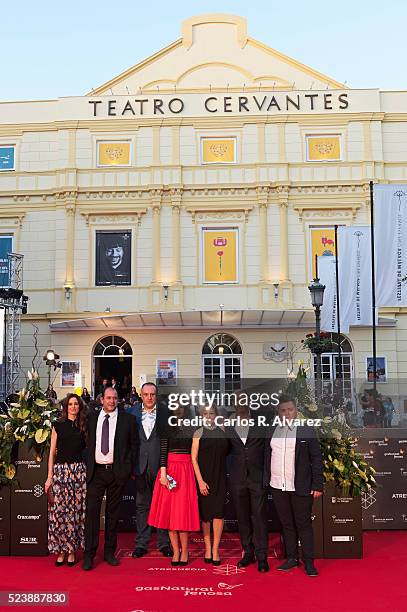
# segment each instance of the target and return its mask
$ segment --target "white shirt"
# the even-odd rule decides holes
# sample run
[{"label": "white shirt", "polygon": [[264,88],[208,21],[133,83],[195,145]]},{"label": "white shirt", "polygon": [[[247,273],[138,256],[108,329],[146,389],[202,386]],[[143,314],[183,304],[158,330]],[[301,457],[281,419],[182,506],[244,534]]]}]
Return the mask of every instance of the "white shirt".
[{"label": "white shirt", "polygon": [[147,440],[150,437],[155,425],[156,419],[156,405],[154,408],[149,411],[142,408],[142,424]]},{"label": "white shirt", "polygon": [[271,450],[271,478],[270,483],[271,487],[285,491],[295,491],[295,458],[296,436],[296,427],[291,428],[287,426],[277,426],[270,442]]},{"label": "white shirt", "polygon": [[[96,463],[101,464],[112,464],[114,460],[114,442],[117,420],[118,411],[117,408],[112,412],[105,412],[104,409],[100,410],[97,423],[96,432],[95,459]],[[103,423],[107,414],[109,415],[108,424],[109,422],[109,451],[105,456],[101,451],[101,444]]]}]

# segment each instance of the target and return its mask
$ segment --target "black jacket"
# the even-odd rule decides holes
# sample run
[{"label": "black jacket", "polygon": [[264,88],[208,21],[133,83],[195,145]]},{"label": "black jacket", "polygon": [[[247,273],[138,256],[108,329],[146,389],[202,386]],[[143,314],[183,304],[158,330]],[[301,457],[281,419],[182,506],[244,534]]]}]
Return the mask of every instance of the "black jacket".
[{"label": "black jacket", "polygon": [[141,475],[146,471],[151,475],[155,476],[158,472],[160,460],[160,438],[163,437],[168,428],[168,421],[169,413],[167,407],[162,404],[157,404],[156,409],[156,420],[155,425],[149,438],[146,437],[142,423],[142,403],[128,410],[135,416],[139,439],[139,446],[136,461],[136,475]]},{"label": "black jacket", "polygon": [[[118,410],[117,421],[114,442],[114,452],[113,471],[116,481],[126,482],[135,472],[136,457],[138,452],[139,440],[135,417],[127,413],[122,410]],[[91,481],[94,474],[95,464],[96,430],[99,412],[94,412],[89,414],[88,428],[89,434],[87,465],[87,482]]]},{"label": "black jacket", "polygon": [[245,482],[259,485],[263,488],[264,474],[264,465],[265,443],[264,429],[262,430],[255,426],[249,428],[248,436],[245,445],[236,432],[233,426],[224,428],[230,444],[230,451],[228,464],[229,478],[231,484],[239,485]]},{"label": "black jacket", "polygon": [[[323,491],[323,469],[322,456],[319,442],[314,428],[307,426],[298,426],[296,430],[295,463],[295,479],[294,481],[295,491],[298,495],[305,496],[309,495],[311,491]],[[276,428],[271,426],[269,438],[266,440],[264,461],[265,467],[265,476],[264,485],[267,486],[270,482],[271,475],[270,471],[271,463],[271,449],[270,442]]]}]

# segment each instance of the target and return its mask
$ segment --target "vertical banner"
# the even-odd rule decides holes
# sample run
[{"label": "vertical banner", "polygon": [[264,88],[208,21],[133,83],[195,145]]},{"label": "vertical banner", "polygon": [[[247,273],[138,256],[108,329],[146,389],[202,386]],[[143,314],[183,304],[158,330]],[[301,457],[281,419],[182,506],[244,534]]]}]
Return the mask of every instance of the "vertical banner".
[{"label": "vertical banner", "polygon": [[47,476],[47,456],[41,462],[37,461],[32,451],[28,449],[28,443],[19,443],[17,459],[15,463],[17,469],[15,482],[12,487],[11,498],[11,535],[10,554],[20,556],[40,556],[48,554],[48,534],[47,530],[48,510],[47,495],[45,495],[44,486]]},{"label": "vertical banner", "polygon": [[0,365],[4,364],[3,363],[4,355],[5,327],[5,310],[4,308],[0,308]]},{"label": "vertical banner", "polygon": [[204,283],[233,283],[238,282],[238,269],[237,260],[238,254],[237,245],[238,229],[203,229],[204,272]]},{"label": "vertical banner", "polygon": [[406,280],[407,274],[407,184],[391,185],[374,185],[375,240],[376,258],[376,302],[378,306],[407,306],[407,284]]},{"label": "vertical banner", "polygon": [[96,257],[95,282],[96,286],[115,285],[131,285],[131,231],[125,231],[109,232],[101,231],[96,233]]},{"label": "vertical banner", "polygon": [[[327,332],[338,333],[337,310],[336,272],[336,257],[318,257],[318,274],[320,281],[325,287],[323,304],[321,308],[321,330]],[[341,311],[341,331],[346,333],[349,331],[349,327],[342,318],[342,308]]]},{"label": "vertical banner", "polygon": [[371,247],[370,228],[366,226],[350,226],[338,228],[338,239],[340,255],[339,268],[339,278],[341,313],[341,329],[351,326],[372,326],[371,266]]},{"label": "vertical banner", "polygon": [[12,252],[12,236],[6,236],[2,235],[4,236],[0,236],[0,287],[7,287],[10,285],[9,270],[9,259],[8,255]]},{"label": "vertical banner", "polygon": [[333,227],[314,227],[310,229],[310,275],[311,279],[314,279],[316,274],[316,256],[321,257],[333,257],[335,254],[335,231]]}]

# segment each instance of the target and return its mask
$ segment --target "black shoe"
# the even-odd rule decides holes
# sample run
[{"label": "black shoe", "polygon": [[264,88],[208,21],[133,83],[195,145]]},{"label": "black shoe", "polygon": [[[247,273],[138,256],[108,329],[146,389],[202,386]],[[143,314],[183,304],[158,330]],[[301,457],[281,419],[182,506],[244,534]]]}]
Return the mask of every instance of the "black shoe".
[{"label": "black shoe", "polygon": [[92,570],[93,568],[93,559],[90,557],[85,557],[82,565],[82,569],[86,571]]},{"label": "black shoe", "polygon": [[269,570],[269,565],[266,559],[264,560],[259,560],[258,563],[258,571],[264,573],[268,572]]},{"label": "black shoe", "polygon": [[171,562],[171,566],[176,567],[180,565],[180,561],[179,560],[177,561],[172,560]]},{"label": "black shoe", "polygon": [[132,554],[132,557],[135,558],[140,558],[144,556],[147,552],[147,550],[143,548],[139,547],[136,547]]},{"label": "black shoe", "polygon": [[76,565],[77,562],[75,558],[73,559],[75,560],[71,561],[67,560],[67,565],[68,567],[72,567]]},{"label": "black shoe", "polygon": [[207,564],[212,564],[213,560],[212,557],[206,558],[208,557],[204,557],[204,562]]},{"label": "black shoe", "polygon": [[172,557],[173,553],[171,548],[168,546],[166,546],[160,549],[161,554],[165,557]]},{"label": "black shoe", "polygon": [[108,563],[109,565],[113,566],[117,566],[119,565],[119,561],[113,554],[109,554],[104,556],[104,561]]},{"label": "black shoe", "polygon": [[241,560],[237,563],[237,567],[240,568],[244,568],[251,564],[255,564],[255,559],[254,554],[250,553],[245,553]]},{"label": "black shoe", "polygon": [[217,559],[219,560],[212,560],[212,564],[215,566],[220,566],[221,564],[221,559]]},{"label": "black shoe", "polygon": [[60,561],[56,560],[55,562],[55,566],[59,567],[64,565],[65,563],[65,558]]},{"label": "black shoe", "polygon": [[317,570],[316,569],[312,560],[304,560],[304,566],[306,574],[311,577],[316,577],[319,575]]},{"label": "black shoe", "polygon": [[186,561],[184,561],[180,560],[178,563],[179,566],[187,566],[189,562],[189,554],[188,552],[188,556]]},{"label": "black shoe", "polygon": [[284,571],[288,571],[294,568],[299,566],[298,560],[294,558],[288,558],[283,564],[277,567],[277,570]]}]

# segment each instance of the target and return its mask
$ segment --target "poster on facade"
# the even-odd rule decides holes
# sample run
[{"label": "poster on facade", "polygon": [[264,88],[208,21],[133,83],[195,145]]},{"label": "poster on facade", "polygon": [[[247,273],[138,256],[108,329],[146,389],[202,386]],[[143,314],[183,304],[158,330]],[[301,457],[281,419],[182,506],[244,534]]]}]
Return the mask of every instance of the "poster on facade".
[{"label": "poster on facade", "polygon": [[81,361],[62,361],[61,372],[61,387],[75,387],[75,382],[80,379],[81,373]]},{"label": "poster on facade", "polygon": [[370,382],[374,382],[375,377],[377,382],[381,382],[382,383],[387,382],[387,366],[386,357],[376,357],[376,377],[375,374],[374,361],[373,357],[366,357],[366,380]]},{"label": "poster on facade", "polygon": [[340,135],[323,135],[319,136],[307,136],[307,161],[337,161],[341,159],[340,140]]},{"label": "poster on facade", "polygon": [[97,142],[97,166],[130,166],[130,142]]},{"label": "poster on facade", "polygon": [[8,256],[12,251],[12,236],[2,235],[4,236],[0,236],[0,287],[7,287],[10,285],[9,272],[9,260]]},{"label": "poster on facade", "polygon": [[0,146],[0,170],[7,171],[14,170],[15,166],[15,146]]},{"label": "poster on facade", "polygon": [[407,306],[407,184],[392,184],[388,185],[374,185],[374,192],[376,267],[376,302],[378,306],[395,306],[400,307]]},{"label": "poster on facade", "polygon": [[334,227],[310,227],[310,280],[314,279],[316,274],[316,256],[320,257],[325,256],[335,256],[335,232]]},{"label": "poster on facade", "polygon": [[238,282],[238,229],[213,229],[203,228],[203,260],[204,264],[203,277],[203,282],[208,283],[234,283]]},{"label": "poster on facade", "polygon": [[177,359],[158,359],[156,363],[156,377],[158,386],[167,385],[177,385]]},{"label": "poster on facade", "polygon": [[95,282],[96,286],[117,285],[131,285],[131,231],[101,231],[96,233],[96,263]]},{"label": "poster on facade", "polygon": [[203,163],[211,164],[212,163],[236,163],[236,138],[226,138],[222,139],[218,138],[201,138],[201,158]]}]

